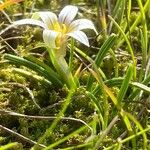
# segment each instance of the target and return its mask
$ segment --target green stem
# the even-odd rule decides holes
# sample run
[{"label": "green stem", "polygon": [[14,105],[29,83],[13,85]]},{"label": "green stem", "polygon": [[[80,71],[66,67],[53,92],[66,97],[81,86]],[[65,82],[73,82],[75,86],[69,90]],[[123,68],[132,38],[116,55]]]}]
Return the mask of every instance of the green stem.
[{"label": "green stem", "polygon": [[72,74],[66,61],[63,55],[58,55],[60,54],[55,53],[55,50],[53,50],[49,48],[48,47],[48,51],[52,62],[59,75],[63,78],[62,79],[67,85],[69,89],[74,89],[76,88],[76,84]]},{"label": "green stem", "polygon": [[69,65],[70,70],[72,71],[73,70],[72,66],[73,68],[73,61],[74,47],[74,39],[72,37],[71,42],[71,47],[70,52]]}]

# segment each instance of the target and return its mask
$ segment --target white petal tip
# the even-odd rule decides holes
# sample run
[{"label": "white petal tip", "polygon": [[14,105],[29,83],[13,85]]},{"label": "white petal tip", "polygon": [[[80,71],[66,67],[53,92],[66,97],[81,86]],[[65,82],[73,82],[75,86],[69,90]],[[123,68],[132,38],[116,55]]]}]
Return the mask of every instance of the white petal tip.
[{"label": "white petal tip", "polygon": [[76,6],[68,5],[69,6],[65,6],[62,10],[59,15],[59,21],[62,23],[66,24],[70,24],[73,20],[77,14],[78,10],[78,8]]}]

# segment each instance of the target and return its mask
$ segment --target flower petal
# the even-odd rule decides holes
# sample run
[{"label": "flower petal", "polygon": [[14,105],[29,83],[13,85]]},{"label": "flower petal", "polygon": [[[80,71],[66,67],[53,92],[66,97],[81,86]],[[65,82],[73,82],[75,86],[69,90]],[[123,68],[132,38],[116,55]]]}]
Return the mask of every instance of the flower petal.
[{"label": "flower petal", "polygon": [[54,29],[54,26],[55,22],[59,21],[58,20],[56,14],[55,14],[51,12],[46,11],[44,12],[37,12],[38,15],[39,13],[39,15],[42,20],[47,26],[49,29]]},{"label": "flower petal", "polygon": [[78,9],[76,6],[69,5],[65,7],[64,7],[60,13],[59,16],[59,22],[63,23],[64,24],[69,25],[75,17],[77,15]]},{"label": "flower petal", "polygon": [[52,48],[56,48],[56,39],[59,33],[60,32],[56,32],[52,30],[48,30],[46,28],[43,32],[43,39],[46,44],[50,47]]},{"label": "flower petal", "polygon": [[87,37],[85,33],[81,31],[73,31],[75,32],[71,32],[67,34],[67,35],[72,37],[82,43],[89,47],[89,42]]},{"label": "flower petal", "polygon": [[87,19],[78,19],[74,21],[70,24],[69,29],[70,31],[74,30],[72,31],[78,30],[87,29],[91,29],[95,31],[97,34],[97,32],[94,26],[93,22]]},{"label": "flower petal", "polygon": [[41,21],[40,21],[33,19],[23,19],[21,20],[20,20],[13,22],[12,26],[19,25],[34,25],[39,26],[46,29],[47,28],[45,24]]}]

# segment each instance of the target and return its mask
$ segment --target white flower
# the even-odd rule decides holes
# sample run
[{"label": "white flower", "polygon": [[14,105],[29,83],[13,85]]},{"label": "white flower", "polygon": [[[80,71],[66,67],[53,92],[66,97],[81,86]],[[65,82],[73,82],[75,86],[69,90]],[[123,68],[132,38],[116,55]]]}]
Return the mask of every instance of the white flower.
[{"label": "white flower", "polygon": [[[17,21],[12,24],[17,25],[26,25],[24,24],[36,25],[41,27],[44,29],[43,32],[43,39],[44,41],[49,47],[54,48],[61,47],[63,43],[64,45],[69,37],[72,37],[87,46],[89,46],[89,42],[87,37],[85,33],[82,31],[80,30],[85,29],[91,29],[95,31],[97,33],[95,28],[93,24],[90,20],[86,19],[78,19],[74,21],[73,20],[77,14],[78,10],[79,9],[75,6],[67,5],[69,6],[64,7],[62,11],[60,13],[58,17],[53,13],[48,11],[42,12],[38,12],[33,15],[33,18],[35,19],[24,19]],[[41,21],[40,21],[36,19],[41,19]]]}]

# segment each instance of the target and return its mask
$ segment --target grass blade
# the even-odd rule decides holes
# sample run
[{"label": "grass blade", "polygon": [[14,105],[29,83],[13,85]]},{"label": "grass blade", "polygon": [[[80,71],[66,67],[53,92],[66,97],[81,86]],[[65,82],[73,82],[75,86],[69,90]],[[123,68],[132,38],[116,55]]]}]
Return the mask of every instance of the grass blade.
[{"label": "grass blade", "polygon": [[[130,33],[129,30],[126,34],[126,36],[127,36],[134,31],[136,27],[139,23],[141,21],[142,15],[141,13],[140,13],[137,18],[132,25],[130,29]],[[149,9],[150,4],[150,0],[147,0],[143,8],[144,12],[146,13]],[[117,47],[120,47],[125,40],[126,39],[121,39],[123,40],[119,41]]]},{"label": "grass blade", "polygon": [[51,70],[51,73],[47,72],[47,70],[46,70],[42,67],[33,62],[27,60],[23,58],[9,54],[5,54],[4,57],[6,59],[13,63],[18,65],[22,65],[27,67],[33,70],[43,76],[50,81],[55,85],[60,86],[58,85],[62,86],[62,83],[58,76],[55,72]]},{"label": "grass blade", "polygon": [[128,88],[130,80],[131,80],[133,71],[133,67],[131,64],[128,69],[122,84],[121,87],[121,88],[118,94],[117,98],[119,105],[121,102],[124,98]]},{"label": "grass blade", "polygon": [[[136,90],[132,92],[128,99],[131,101],[132,101],[139,95],[141,90],[139,89],[134,89]],[[150,73],[142,82],[142,84],[147,85],[150,83]]]},{"label": "grass blade", "polygon": [[[104,43],[100,49],[95,60],[95,61],[94,65],[99,67],[102,62],[102,61],[104,58],[106,54],[109,50],[114,44],[116,40],[116,38],[117,38],[115,34],[110,35],[109,37]],[[91,75],[88,80],[87,86],[87,90],[91,90],[92,86],[91,86],[93,83],[93,78]]]}]

